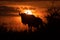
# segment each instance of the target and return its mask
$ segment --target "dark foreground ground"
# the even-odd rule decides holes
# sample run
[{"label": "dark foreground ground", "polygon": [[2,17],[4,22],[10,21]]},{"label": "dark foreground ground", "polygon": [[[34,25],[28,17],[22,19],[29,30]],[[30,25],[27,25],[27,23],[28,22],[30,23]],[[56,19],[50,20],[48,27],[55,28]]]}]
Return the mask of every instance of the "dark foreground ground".
[{"label": "dark foreground ground", "polygon": [[28,40],[33,38],[34,38],[34,39],[38,37],[40,38],[39,35],[40,37],[42,33],[43,33],[44,36],[44,32],[30,32],[26,33],[28,32],[0,32],[0,39],[3,39],[1,40],[5,39],[6,40],[6,39],[10,40],[14,39],[12,40],[21,39],[25,39],[23,40],[28,39]]},{"label": "dark foreground ground", "polygon": [[2,39],[9,40],[16,40],[21,39],[24,40],[22,39],[27,40],[31,39],[29,40],[34,39],[38,39],[36,40],[40,39],[51,36],[52,37],[51,33],[52,34],[55,36],[56,34],[60,34],[58,32],[48,31],[48,30],[44,32],[43,31],[31,32],[25,32],[27,31],[21,32],[16,32],[8,31],[10,32],[0,31],[0,39],[4,40]]}]

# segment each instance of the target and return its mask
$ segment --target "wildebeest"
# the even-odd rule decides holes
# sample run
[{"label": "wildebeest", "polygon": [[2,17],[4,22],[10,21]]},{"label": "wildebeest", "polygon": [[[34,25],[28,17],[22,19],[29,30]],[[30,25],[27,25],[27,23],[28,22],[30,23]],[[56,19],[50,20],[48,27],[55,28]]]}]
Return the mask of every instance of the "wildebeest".
[{"label": "wildebeest", "polygon": [[40,27],[43,27],[43,24],[42,19],[39,18],[34,16],[35,15],[28,15],[24,13],[19,13],[19,15],[20,15],[22,19],[22,23],[26,25],[27,23],[30,31],[31,31],[32,26],[37,28],[38,30],[40,25]]}]

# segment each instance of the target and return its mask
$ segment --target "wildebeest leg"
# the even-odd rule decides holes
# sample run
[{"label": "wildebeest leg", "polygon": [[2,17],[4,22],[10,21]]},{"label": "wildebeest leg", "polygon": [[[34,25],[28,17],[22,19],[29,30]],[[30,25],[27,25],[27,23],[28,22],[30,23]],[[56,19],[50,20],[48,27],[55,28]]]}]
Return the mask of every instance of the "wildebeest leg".
[{"label": "wildebeest leg", "polygon": [[39,28],[40,32],[44,32],[44,27],[42,23],[40,26],[40,30]]},{"label": "wildebeest leg", "polygon": [[43,25],[38,25],[34,26],[37,28],[37,31],[42,31],[43,29]]},{"label": "wildebeest leg", "polygon": [[32,26],[29,26],[29,32],[32,32]]},{"label": "wildebeest leg", "polygon": [[36,26],[37,30],[35,31],[39,31],[40,29],[40,25]]}]

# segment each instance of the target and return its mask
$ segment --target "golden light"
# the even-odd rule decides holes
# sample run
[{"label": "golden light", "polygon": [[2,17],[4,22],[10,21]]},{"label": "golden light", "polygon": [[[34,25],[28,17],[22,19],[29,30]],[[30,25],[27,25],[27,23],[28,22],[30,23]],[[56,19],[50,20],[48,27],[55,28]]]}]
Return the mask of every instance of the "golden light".
[{"label": "golden light", "polygon": [[32,11],[30,10],[24,10],[24,13],[31,15],[32,15]]}]

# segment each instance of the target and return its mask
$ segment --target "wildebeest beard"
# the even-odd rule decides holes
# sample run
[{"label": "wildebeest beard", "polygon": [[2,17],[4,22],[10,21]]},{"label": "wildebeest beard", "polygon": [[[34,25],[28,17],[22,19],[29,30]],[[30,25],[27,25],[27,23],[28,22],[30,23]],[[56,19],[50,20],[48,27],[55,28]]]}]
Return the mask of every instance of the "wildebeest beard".
[{"label": "wildebeest beard", "polygon": [[24,13],[19,14],[21,13],[18,14],[20,15],[22,19],[22,23],[26,25],[27,23],[29,28],[33,26],[34,27],[38,28],[39,30],[39,26],[42,27],[43,25],[42,19],[39,18],[34,16],[35,15],[28,15]]}]

